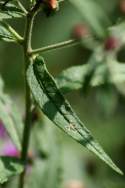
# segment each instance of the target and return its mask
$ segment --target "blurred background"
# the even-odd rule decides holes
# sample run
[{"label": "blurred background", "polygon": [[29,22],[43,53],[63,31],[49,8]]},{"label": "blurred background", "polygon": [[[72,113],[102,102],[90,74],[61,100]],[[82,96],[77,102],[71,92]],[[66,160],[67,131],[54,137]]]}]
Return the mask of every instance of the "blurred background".
[{"label": "blurred background", "polygon": [[[33,158],[37,158],[36,162],[31,163],[27,174],[28,178],[27,183],[27,187],[33,187],[54,188],[53,180],[57,174],[56,173],[57,164],[59,163],[59,170],[58,174],[60,174],[59,180],[61,187],[66,188],[125,188],[125,177],[117,174],[111,169],[80,145],[63,133],[41,114],[39,122],[35,123],[33,127],[34,130],[32,135],[31,148]],[[124,173],[125,171],[125,101],[125,95],[117,90],[114,84],[105,84],[98,87],[88,87],[86,92],[84,87],[66,94],[66,98],[68,99],[80,118],[111,157]],[[53,15],[48,17],[43,13],[39,14],[36,19],[33,34],[33,40],[32,42],[33,48],[37,48],[70,39],[73,37],[74,29],[77,33],[76,27],[86,24],[88,26],[96,39],[98,41],[103,44],[107,36],[105,30],[114,24],[115,25],[121,21],[124,22],[125,16],[125,7],[121,6],[120,1],[116,0],[95,0],[109,20],[108,24],[103,23],[103,20],[101,21],[102,29],[106,34],[103,34],[93,29],[94,20],[85,20],[85,14],[91,13],[92,5],[86,10],[82,9],[83,13],[70,2],[66,0],[60,4],[60,10]],[[7,44],[1,41],[0,44],[0,71],[5,83],[5,91],[10,94],[14,102],[19,109],[23,118],[24,114],[24,104],[23,63],[23,54],[22,50],[19,46],[12,43]],[[80,43],[80,44],[69,48],[65,48],[48,52],[42,54],[46,61],[48,69],[55,77],[60,74],[63,70],[72,66],[76,66],[86,64],[92,53],[93,49],[88,48]],[[19,32],[23,34],[24,20],[17,19],[13,21],[9,21]],[[125,50],[123,45],[122,50],[117,53],[120,63],[125,62]],[[99,10],[95,8],[95,11],[92,16],[95,16],[95,20],[98,19]],[[46,168],[40,158],[49,160]],[[46,135],[48,134],[48,136],[44,136],[41,129],[45,129]],[[14,187],[12,181],[10,184],[5,186]],[[52,156],[51,160],[47,159],[50,154]],[[43,168],[49,169],[49,173]],[[123,82],[122,86],[124,89],[125,85]],[[74,37],[78,37],[76,32]],[[47,181],[48,185],[46,187],[45,185]],[[41,132],[39,131],[35,131],[38,128]],[[37,151],[34,151],[34,146]],[[56,187],[59,188],[60,184]],[[41,141],[41,147],[39,146]]]}]

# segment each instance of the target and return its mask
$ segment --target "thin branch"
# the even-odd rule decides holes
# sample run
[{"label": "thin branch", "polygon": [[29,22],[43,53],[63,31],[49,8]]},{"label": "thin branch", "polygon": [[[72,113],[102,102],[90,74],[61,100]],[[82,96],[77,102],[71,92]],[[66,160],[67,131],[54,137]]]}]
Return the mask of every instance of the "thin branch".
[{"label": "thin branch", "polygon": [[69,40],[58,43],[50,45],[40,48],[33,50],[32,49],[30,53],[31,55],[44,52],[55,50],[58,49],[60,49],[73,46],[80,44],[80,41],[74,39],[70,39],[72,40]]}]

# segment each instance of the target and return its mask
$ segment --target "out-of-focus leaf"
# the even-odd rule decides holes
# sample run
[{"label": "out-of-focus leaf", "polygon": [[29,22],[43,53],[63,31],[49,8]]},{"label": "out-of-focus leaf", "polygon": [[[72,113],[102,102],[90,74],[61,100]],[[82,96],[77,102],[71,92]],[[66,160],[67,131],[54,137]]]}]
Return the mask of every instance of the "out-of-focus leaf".
[{"label": "out-of-focus leaf", "polygon": [[16,38],[14,36],[9,30],[9,28],[10,26],[5,24],[3,21],[0,21],[0,40],[8,42],[16,42]]},{"label": "out-of-focus leaf", "polygon": [[19,174],[23,171],[23,165],[20,161],[19,159],[10,157],[0,157],[0,184],[3,184],[4,183],[14,176],[18,175]]},{"label": "out-of-focus leaf", "polygon": [[83,17],[88,25],[95,31],[98,36],[103,37],[105,36],[106,32],[105,28],[109,25],[110,22],[106,14],[102,8],[96,1],[90,0],[76,0],[78,1],[74,0],[69,0],[79,11],[83,16]]},{"label": "out-of-focus leaf", "polygon": [[[107,71],[106,63],[105,65],[103,62],[103,55],[101,51],[100,50],[98,54],[97,51],[93,53],[86,64],[71,67],[65,70],[56,77],[56,82],[58,86],[63,93],[65,93],[69,92],[73,90],[77,90],[86,87],[83,85],[86,85],[86,80],[90,75],[90,79],[88,84],[94,87],[102,84],[105,82],[105,75]],[[100,59],[100,54],[102,54],[102,56]]]},{"label": "out-of-focus leaf", "polygon": [[124,63],[122,64],[117,61],[115,56],[114,54],[110,54],[106,56],[106,62],[109,74],[110,74],[110,79],[119,92],[123,95],[125,95],[125,88],[124,90],[125,86],[125,65]]},{"label": "out-of-focus leaf", "polygon": [[4,6],[5,1],[1,0],[0,3],[0,20],[4,19],[19,18],[23,16],[24,16],[24,14],[20,8],[16,5],[13,3],[8,3]]},{"label": "out-of-focus leaf", "polygon": [[[121,64],[115,60],[111,59],[108,60],[109,63],[107,63],[107,59],[109,58],[103,58],[103,56],[100,51],[97,55],[95,51],[94,53],[90,58],[87,63],[87,64],[76,66],[71,67],[61,72],[56,78],[56,82],[59,88],[64,94],[70,92],[74,90],[78,90],[84,88],[85,80],[86,76],[91,72],[95,65],[95,70],[90,82],[91,87],[100,86],[104,84],[105,82],[109,84],[113,84],[119,86],[117,85],[124,84],[125,82],[125,65],[123,64]],[[104,54],[105,54],[105,52],[101,52]],[[108,54],[105,55],[108,56]],[[101,53],[101,57],[100,55]]]},{"label": "out-of-focus leaf", "polygon": [[21,139],[22,135],[23,125],[20,114],[19,113],[15,106],[15,104],[13,104],[9,96],[4,93],[3,90],[0,90],[0,119],[3,123],[6,129],[14,144],[16,145],[17,149],[21,150]]},{"label": "out-of-focus leaf", "polygon": [[111,117],[109,116],[112,115],[116,108],[118,100],[118,96],[117,93],[113,87],[112,89],[111,84],[109,87],[109,85],[105,83],[105,84],[101,86],[97,92],[96,97],[97,97],[97,101],[98,103],[101,108],[101,109],[105,116],[106,115],[107,117]]},{"label": "out-of-focus leaf", "polygon": [[119,47],[125,44],[125,22],[121,22],[121,23],[115,25],[111,27],[109,27],[109,32],[112,37],[116,38],[118,45],[117,43],[118,47]]},{"label": "out-of-focus leaf", "polygon": [[[61,175],[61,163],[60,158],[62,157],[61,154],[61,149],[62,151],[61,145],[60,145],[58,140],[58,136],[55,131],[52,127],[48,125],[48,120],[46,124],[45,120],[41,125],[40,121],[39,123],[35,125],[37,127],[34,127],[33,134],[34,143],[38,150],[39,154],[43,154],[46,150],[47,155],[46,156],[40,155],[41,158],[36,160],[34,165],[30,180],[28,186],[30,186],[32,188],[42,188],[40,187],[49,188],[59,188],[60,183],[61,179],[60,177]],[[41,145],[42,147],[39,146]]]},{"label": "out-of-focus leaf", "polygon": [[88,130],[84,125],[79,119],[71,107],[68,101],[64,99],[63,95],[60,92],[55,82],[55,81],[48,71],[42,58],[38,57],[36,57],[35,61],[34,59],[34,64],[32,64],[28,67],[27,76],[28,83],[34,97],[37,103],[41,109],[50,120],[52,121],[60,128],[73,138],[78,142],[87,148],[94,153],[112,168],[119,173],[122,174],[122,173],[119,168],[118,168],[104,151]]}]

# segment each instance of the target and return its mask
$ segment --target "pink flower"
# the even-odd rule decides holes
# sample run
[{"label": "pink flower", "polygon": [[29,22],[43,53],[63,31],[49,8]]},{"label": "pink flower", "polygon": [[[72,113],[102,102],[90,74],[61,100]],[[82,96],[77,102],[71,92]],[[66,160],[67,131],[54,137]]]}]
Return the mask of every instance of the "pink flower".
[{"label": "pink flower", "polygon": [[15,146],[11,141],[9,141],[5,143],[1,152],[0,151],[0,155],[4,156],[15,157],[19,157],[20,155],[20,153]]}]

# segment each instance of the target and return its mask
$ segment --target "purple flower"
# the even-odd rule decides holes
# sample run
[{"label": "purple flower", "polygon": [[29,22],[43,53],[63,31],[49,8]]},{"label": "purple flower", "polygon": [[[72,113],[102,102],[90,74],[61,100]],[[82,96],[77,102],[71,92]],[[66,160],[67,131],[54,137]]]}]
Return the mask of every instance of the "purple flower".
[{"label": "purple flower", "polygon": [[0,151],[0,155],[4,156],[15,157],[19,157],[20,155],[20,153],[15,146],[11,141],[9,141],[5,143],[1,152]]}]

